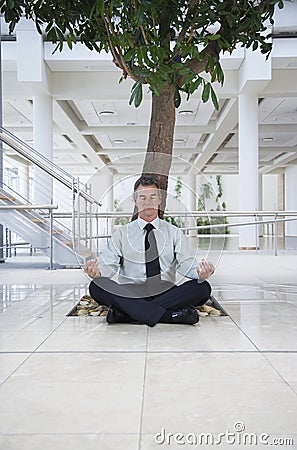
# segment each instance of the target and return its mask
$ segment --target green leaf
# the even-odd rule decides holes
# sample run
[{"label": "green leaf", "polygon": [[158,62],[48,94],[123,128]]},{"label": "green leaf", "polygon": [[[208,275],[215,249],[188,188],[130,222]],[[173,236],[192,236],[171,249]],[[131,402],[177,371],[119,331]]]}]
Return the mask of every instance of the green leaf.
[{"label": "green leaf", "polygon": [[133,102],[136,108],[137,107],[141,104],[143,96],[142,87],[142,81],[140,78],[132,87],[131,94],[129,102],[130,106]]},{"label": "green leaf", "polygon": [[181,102],[181,96],[179,90],[179,89],[180,88],[176,87],[174,95],[174,102],[175,108],[178,108],[180,106]]},{"label": "green leaf", "polygon": [[213,41],[213,40],[217,40],[222,36],[219,34],[214,34],[216,35],[211,35],[207,36],[207,39]]},{"label": "green leaf", "polygon": [[211,84],[207,82],[203,81],[204,85],[202,95],[202,100],[204,103],[208,101],[210,93]]},{"label": "green leaf", "polygon": [[182,69],[178,71],[178,74],[181,75],[188,75],[190,70],[188,67],[183,67]]},{"label": "green leaf", "polygon": [[124,61],[129,61],[133,59],[135,55],[136,50],[134,48],[132,49],[131,49],[125,53],[124,57]]},{"label": "green leaf", "polygon": [[217,97],[215,92],[212,86],[210,84],[211,92],[211,98],[214,106],[218,111],[219,109],[219,105]]}]

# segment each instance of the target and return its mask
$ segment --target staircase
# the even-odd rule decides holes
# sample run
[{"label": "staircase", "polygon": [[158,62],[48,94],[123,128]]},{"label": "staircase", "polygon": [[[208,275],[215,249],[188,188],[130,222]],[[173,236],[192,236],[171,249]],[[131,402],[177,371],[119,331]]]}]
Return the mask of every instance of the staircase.
[{"label": "staircase", "polygon": [[[50,257],[51,229],[51,223],[49,211],[42,209],[29,210],[13,209],[6,210],[0,210],[0,223],[40,250],[46,255]],[[79,203],[82,198],[91,204],[97,202],[89,195],[79,189],[79,181],[39,154],[25,143],[21,141],[6,130],[0,127],[0,139],[14,151],[29,160],[31,164],[34,164],[56,180],[68,188],[70,199],[76,196],[76,202],[71,201],[73,208],[71,214],[75,225],[75,220],[80,222],[79,212],[74,210],[74,205]],[[75,230],[68,227],[54,219],[52,223],[52,232],[53,262],[66,267],[78,267],[84,264],[86,258],[94,257],[92,250],[87,247]],[[12,206],[23,205],[31,205],[29,201],[4,183],[0,190],[0,205]],[[78,231],[80,227],[76,225]]]}]

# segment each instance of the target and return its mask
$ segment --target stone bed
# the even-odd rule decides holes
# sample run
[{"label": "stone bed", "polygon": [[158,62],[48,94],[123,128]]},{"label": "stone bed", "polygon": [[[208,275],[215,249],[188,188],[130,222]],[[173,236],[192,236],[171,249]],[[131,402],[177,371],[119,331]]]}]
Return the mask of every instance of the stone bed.
[{"label": "stone bed", "polygon": [[[81,297],[79,302],[70,312],[67,316],[107,316],[108,306],[100,304],[96,301],[89,295],[85,295]],[[197,308],[199,316],[226,316],[227,314],[215,299],[212,296],[206,303],[206,304]]]}]

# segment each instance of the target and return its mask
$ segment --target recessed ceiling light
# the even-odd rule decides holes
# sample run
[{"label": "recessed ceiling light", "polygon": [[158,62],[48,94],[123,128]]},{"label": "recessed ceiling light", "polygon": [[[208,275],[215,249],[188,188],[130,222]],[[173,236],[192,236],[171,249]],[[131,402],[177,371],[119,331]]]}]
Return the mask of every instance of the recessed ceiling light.
[{"label": "recessed ceiling light", "polygon": [[262,138],[263,143],[264,142],[268,142],[273,141],[276,139],[273,137],[266,137]]},{"label": "recessed ceiling light", "polygon": [[113,111],[107,110],[102,111],[98,112],[98,115],[102,116],[106,116],[115,115],[115,112]]},{"label": "recessed ceiling light", "polygon": [[194,113],[194,111],[190,110],[182,110],[177,113],[180,115],[193,115]]},{"label": "recessed ceiling light", "polygon": [[174,139],[174,142],[178,144],[180,144],[185,143],[185,139],[177,138],[178,139]]},{"label": "recessed ceiling light", "polygon": [[116,144],[122,144],[126,142],[125,140],[121,139],[117,139],[113,140],[113,143]]}]

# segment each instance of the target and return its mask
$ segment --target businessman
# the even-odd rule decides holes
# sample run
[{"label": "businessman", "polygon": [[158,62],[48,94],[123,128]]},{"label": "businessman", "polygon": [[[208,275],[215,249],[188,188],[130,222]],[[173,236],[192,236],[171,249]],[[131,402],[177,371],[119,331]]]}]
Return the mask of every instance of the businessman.
[{"label": "businessman", "polygon": [[[158,323],[193,324],[198,323],[199,317],[195,306],[201,306],[209,299],[211,292],[210,284],[206,280],[214,271],[213,264],[202,259],[199,263],[190,254],[187,240],[179,228],[161,219],[158,213],[162,198],[158,181],[154,177],[142,176],[135,183],[133,196],[137,211],[137,217],[129,223],[117,229],[108,244],[99,257],[99,261],[95,260],[88,261],[83,269],[93,279],[89,287],[90,295],[101,304],[110,305],[106,319],[108,323],[137,323],[152,326]],[[176,285],[176,272],[190,279],[182,284]],[[111,279],[118,273],[118,282]]]}]

